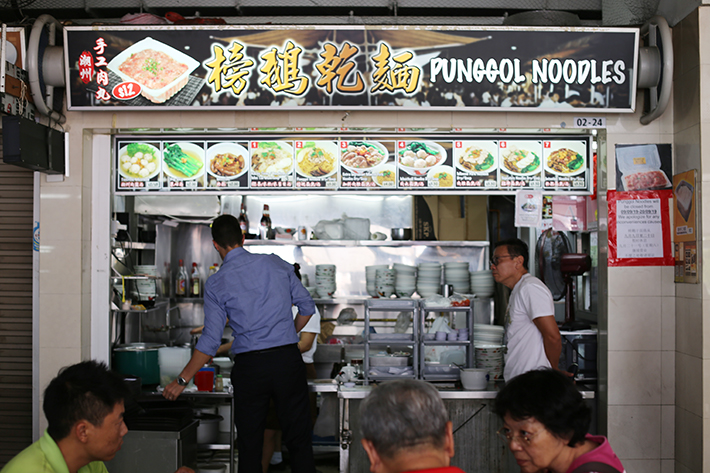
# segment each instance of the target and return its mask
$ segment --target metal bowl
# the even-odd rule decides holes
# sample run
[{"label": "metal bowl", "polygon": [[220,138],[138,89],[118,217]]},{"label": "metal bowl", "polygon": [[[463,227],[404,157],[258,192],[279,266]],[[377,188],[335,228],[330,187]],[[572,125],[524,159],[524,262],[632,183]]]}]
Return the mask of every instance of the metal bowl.
[{"label": "metal bowl", "polygon": [[412,228],[391,228],[391,236],[392,240],[412,240]]}]

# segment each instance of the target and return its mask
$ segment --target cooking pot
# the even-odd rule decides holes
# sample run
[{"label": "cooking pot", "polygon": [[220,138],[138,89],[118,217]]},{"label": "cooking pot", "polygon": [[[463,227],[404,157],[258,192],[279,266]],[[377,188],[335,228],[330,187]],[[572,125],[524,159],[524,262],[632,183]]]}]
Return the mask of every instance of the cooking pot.
[{"label": "cooking pot", "polygon": [[113,369],[119,373],[125,375],[141,377],[140,378],[143,385],[156,384],[160,382],[160,371],[158,357],[158,349],[165,345],[154,343],[132,343],[128,344],[120,345],[113,350]]},{"label": "cooking pot", "polygon": [[391,236],[392,240],[412,240],[412,228],[391,228]]},{"label": "cooking pot", "polygon": [[202,413],[194,415],[194,419],[199,420],[199,424],[197,428],[197,444],[213,444],[218,440],[219,430],[219,425],[223,418],[221,415],[207,414]]}]

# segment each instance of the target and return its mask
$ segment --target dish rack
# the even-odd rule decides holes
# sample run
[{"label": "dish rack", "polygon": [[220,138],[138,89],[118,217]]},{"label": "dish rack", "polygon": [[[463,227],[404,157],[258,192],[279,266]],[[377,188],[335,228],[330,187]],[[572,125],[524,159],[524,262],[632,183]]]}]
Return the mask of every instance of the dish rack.
[{"label": "dish rack", "polygon": [[[460,377],[459,367],[449,365],[436,365],[425,361],[425,350],[431,346],[455,348],[464,347],[464,353],[462,366],[469,367],[475,366],[473,343],[473,307],[434,307],[426,306],[423,300],[377,299],[369,299],[365,301],[364,320],[364,383],[368,384],[372,382],[406,378],[411,379],[423,379],[429,381],[457,381]],[[456,314],[463,314],[469,333],[468,340],[429,340],[424,337],[425,322],[427,315],[435,312],[447,314],[450,320],[450,327]],[[411,313],[412,321],[412,333],[370,333],[372,314],[385,312],[396,313]],[[384,350],[398,352],[411,352],[411,365],[409,362],[410,356],[376,356],[372,354]]]}]

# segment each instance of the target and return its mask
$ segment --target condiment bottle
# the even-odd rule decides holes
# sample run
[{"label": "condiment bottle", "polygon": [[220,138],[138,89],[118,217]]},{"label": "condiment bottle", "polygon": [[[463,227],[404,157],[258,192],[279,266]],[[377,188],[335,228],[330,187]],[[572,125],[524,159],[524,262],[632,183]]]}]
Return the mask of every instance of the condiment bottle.
[{"label": "condiment bottle", "polygon": [[274,235],[271,222],[269,208],[268,204],[264,204],[263,213],[260,223],[260,239],[273,239]]},{"label": "condiment bottle", "polygon": [[223,390],[223,376],[221,375],[217,375],[215,381],[215,392],[222,392]]},{"label": "condiment bottle", "polygon": [[242,198],[240,214],[239,215],[238,220],[243,235],[246,235],[249,231],[249,222],[246,211],[245,198],[244,195]]},{"label": "condiment bottle", "polygon": [[192,273],[190,279],[190,297],[200,297],[200,280],[199,271],[197,267],[197,263],[193,262],[192,265]]},{"label": "condiment bottle", "polygon": [[176,280],[176,296],[185,296],[187,291],[187,287],[188,277],[187,273],[183,265],[183,261],[181,258],[179,261],[179,267]]}]

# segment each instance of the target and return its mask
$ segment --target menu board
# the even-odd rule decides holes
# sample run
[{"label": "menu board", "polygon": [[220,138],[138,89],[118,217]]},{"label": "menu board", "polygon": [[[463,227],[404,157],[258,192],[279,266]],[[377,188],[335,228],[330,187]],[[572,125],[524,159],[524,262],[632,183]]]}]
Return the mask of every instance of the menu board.
[{"label": "menu board", "polygon": [[470,192],[512,194],[521,189],[541,189],[547,194],[587,194],[591,192],[592,176],[589,135],[540,136],[441,136],[287,136],[194,137],[161,135],[157,136],[118,136],[115,140],[115,192],[128,195],[138,192],[258,193],[263,192],[336,192],[415,193],[432,194]]}]

